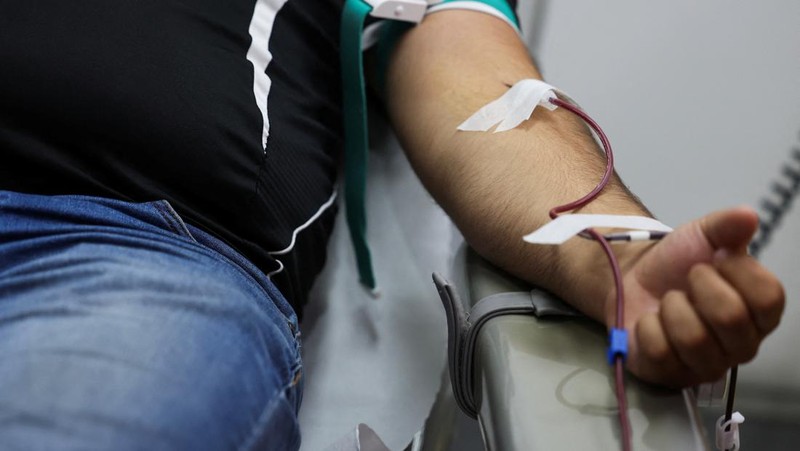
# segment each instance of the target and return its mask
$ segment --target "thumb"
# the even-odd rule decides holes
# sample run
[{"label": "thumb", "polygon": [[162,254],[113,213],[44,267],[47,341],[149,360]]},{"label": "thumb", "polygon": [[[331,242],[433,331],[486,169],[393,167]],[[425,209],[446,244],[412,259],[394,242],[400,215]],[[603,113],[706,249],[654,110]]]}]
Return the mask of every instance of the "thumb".
[{"label": "thumb", "polygon": [[738,207],[711,213],[700,220],[700,228],[711,246],[715,249],[724,249],[735,252],[745,252],[747,246],[757,229],[759,220],[755,211],[748,207]]}]

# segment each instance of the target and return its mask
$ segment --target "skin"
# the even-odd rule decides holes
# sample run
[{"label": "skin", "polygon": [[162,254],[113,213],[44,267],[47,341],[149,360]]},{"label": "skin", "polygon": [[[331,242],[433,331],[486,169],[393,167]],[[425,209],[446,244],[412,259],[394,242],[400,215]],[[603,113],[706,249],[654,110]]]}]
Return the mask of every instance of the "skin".
[{"label": "skin", "polygon": [[[434,13],[401,38],[392,56],[386,78],[386,104],[392,122],[414,168],[425,186],[445,209],[474,249],[503,269],[552,292],[609,327],[614,326],[615,298],[612,274],[599,244],[575,238],[560,246],[535,246],[524,243],[520,238],[549,221],[548,209],[580,197],[595,187],[604,169],[605,159],[583,123],[561,108],[552,113],[540,108],[519,128],[498,134],[458,132],[456,126],[520,79],[542,77],[516,33],[505,22],[484,13],[457,10]],[[746,208],[735,208],[713,213],[680,227],[660,242],[617,245],[613,246],[622,266],[626,299],[625,326],[630,332],[627,368],[640,378],[660,384],[679,387],[717,379],[731,366],[752,360],[764,338],[778,325],[785,303],[784,289],[776,277],[746,253],[747,244],[758,226],[756,213]],[[650,215],[616,176],[600,197],[580,211],[586,213]]]}]

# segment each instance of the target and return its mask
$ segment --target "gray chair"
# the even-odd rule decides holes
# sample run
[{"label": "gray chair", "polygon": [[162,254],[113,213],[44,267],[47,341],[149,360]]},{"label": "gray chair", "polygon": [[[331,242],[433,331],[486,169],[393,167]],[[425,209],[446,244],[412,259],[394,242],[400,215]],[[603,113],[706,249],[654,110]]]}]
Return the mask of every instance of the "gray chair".
[{"label": "gray chair", "polygon": [[[588,319],[551,296],[499,271],[470,250],[466,250],[467,300],[463,301],[456,288],[444,279],[433,275],[447,312],[450,333],[449,349],[450,386],[443,389],[415,449],[448,449],[441,438],[448,423],[452,424],[452,406],[455,402],[469,415],[477,418],[486,448],[494,450],[621,450],[613,372],[606,360],[606,331],[602,326]],[[695,390],[673,391],[648,385],[628,375],[626,381],[633,445],[635,450],[707,450],[709,442],[699,419]]]}]

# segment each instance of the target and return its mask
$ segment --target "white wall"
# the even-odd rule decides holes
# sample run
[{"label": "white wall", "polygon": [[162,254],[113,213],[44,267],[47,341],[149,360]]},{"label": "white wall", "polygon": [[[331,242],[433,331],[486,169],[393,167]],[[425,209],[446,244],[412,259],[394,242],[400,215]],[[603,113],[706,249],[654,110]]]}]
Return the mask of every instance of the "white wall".
[{"label": "white wall", "polygon": [[[676,225],[720,207],[742,204],[758,205],[792,147],[800,147],[800,4],[797,0],[772,0],[752,2],[674,0],[666,2],[572,0],[546,3],[544,29],[538,32],[541,41],[533,45],[547,79],[577,100],[602,125],[612,141],[622,177],[664,222]],[[800,201],[761,258],[785,282],[788,303],[782,326],[766,343],[755,361],[741,369],[741,398],[775,388],[795,392],[782,403],[796,406],[789,411],[800,419],[800,298]],[[523,12],[533,9],[529,0],[522,0]]]}]

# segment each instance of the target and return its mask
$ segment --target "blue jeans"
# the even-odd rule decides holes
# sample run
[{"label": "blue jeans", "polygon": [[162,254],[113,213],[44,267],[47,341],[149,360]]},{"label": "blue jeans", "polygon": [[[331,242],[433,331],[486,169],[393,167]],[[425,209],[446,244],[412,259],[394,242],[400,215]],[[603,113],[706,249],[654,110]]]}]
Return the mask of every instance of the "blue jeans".
[{"label": "blue jeans", "polygon": [[297,320],[290,305],[263,273],[221,241],[183,222],[165,201],[138,204],[83,196],[39,196],[0,191],[0,449],[50,450],[54,449],[175,450],[269,449],[288,450],[300,448],[297,418],[302,386]]}]

